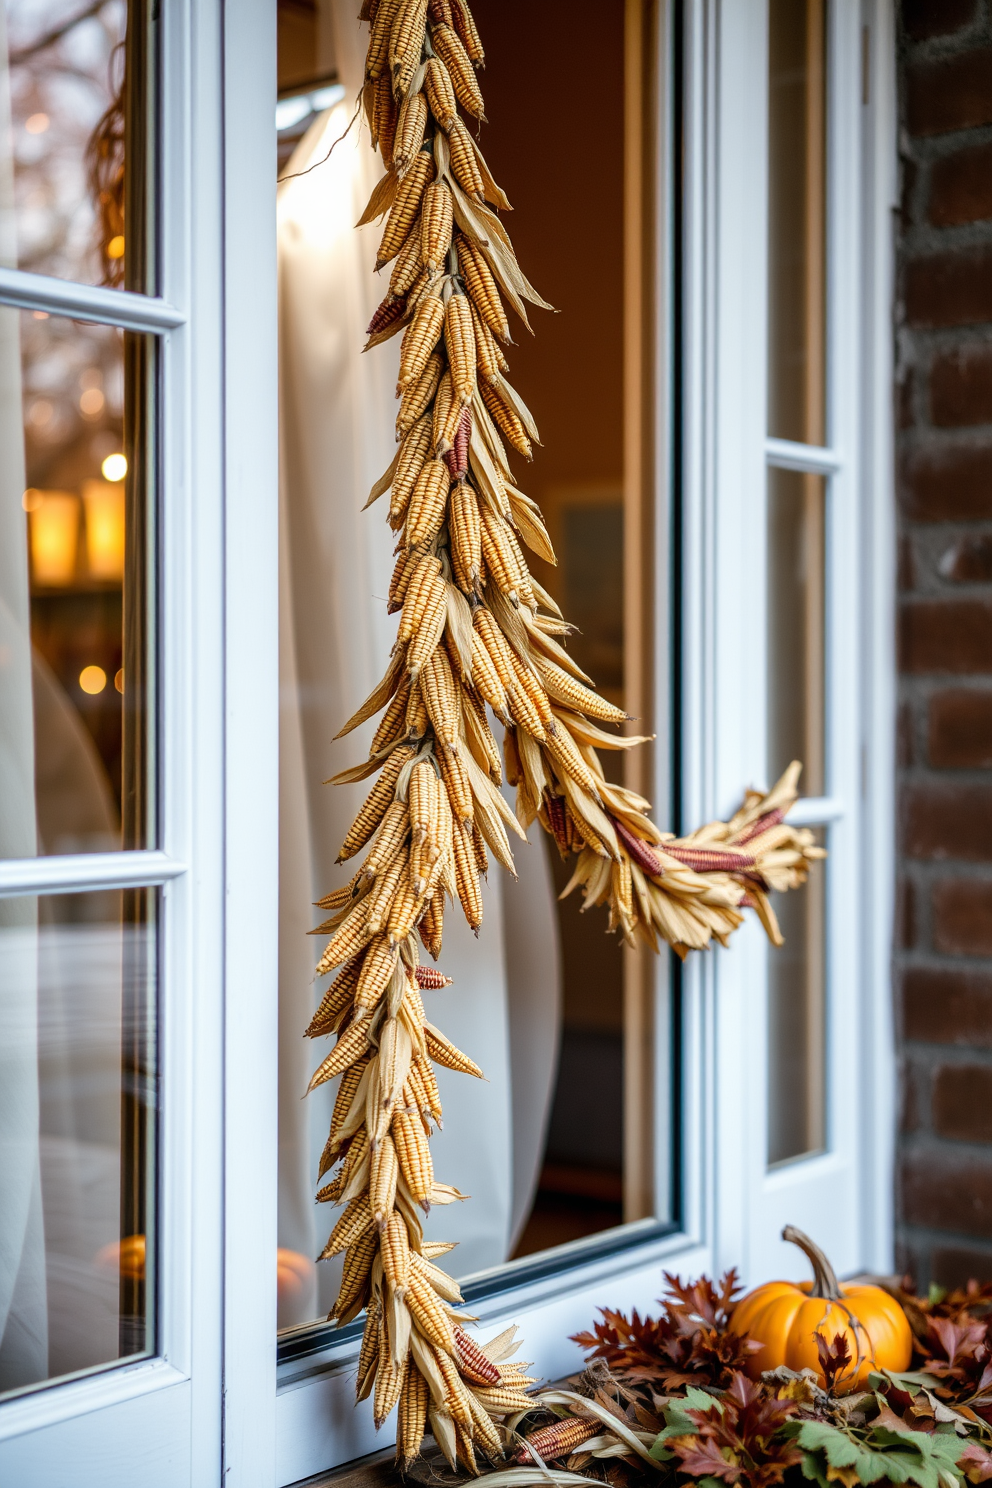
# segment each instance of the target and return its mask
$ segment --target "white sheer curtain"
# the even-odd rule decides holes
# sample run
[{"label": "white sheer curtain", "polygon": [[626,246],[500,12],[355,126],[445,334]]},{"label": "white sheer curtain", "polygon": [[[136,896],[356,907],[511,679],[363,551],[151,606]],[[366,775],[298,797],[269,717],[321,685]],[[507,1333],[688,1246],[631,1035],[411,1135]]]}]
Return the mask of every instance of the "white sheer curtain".
[{"label": "white sheer curtain", "polygon": [[[317,1053],[301,1037],[319,994],[311,979],[317,944],[305,936],[314,919],[310,904],[342,880],[333,859],[368,786],[330,787],[319,783],[365,754],[375,723],[333,743],[336,731],[378,680],[385,668],[396,626],[385,613],[393,543],[380,506],[361,512],[368,490],[392,459],[398,339],[363,357],[364,330],[387,285],[372,274],[377,228],[353,228],[383,167],[356,124],[326,162],[280,186],[278,216],[280,295],[281,474],[280,1247],[315,1256],[334,1220],[313,1207],[317,1159],[326,1135],[333,1090],[300,1101]],[[518,851],[519,882],[507,881],[496,866],[485,893],[485,917],[478,940],[468,931],[456,906],[448,909],[441,965],[455,985],[429,997],[429,1016],[484,1067],[486,1083],[439,1071],[446,1125],[432,1143],[437,1173],[473,1198],[432,1215],[430,1229],[460,1243],[451,1267],[462,1276],[500,1264],[511,1254],[535,1190],[556,1069],[560,996],[553,890],[542,841]],[[289,176],[321,161],[352,117],[365,54],[352,0],[326,0],[321,14],[347,98],[315,122],[285,170]],[[282,1294],[280,1324],[291,1325],[327,1311],[336,1291],[337,1271],[327,1264]]]}]

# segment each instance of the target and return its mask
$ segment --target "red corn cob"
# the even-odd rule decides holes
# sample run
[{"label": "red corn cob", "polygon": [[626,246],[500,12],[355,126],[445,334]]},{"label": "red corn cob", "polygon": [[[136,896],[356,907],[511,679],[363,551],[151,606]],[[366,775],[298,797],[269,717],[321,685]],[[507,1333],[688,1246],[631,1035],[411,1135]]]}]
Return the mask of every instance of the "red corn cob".
[{"label": "red corn cob", "polygon": [[546,1462],[566,1457],[584,1442],[599,1434],[603,1428],[598,1421],[576,1417],[566,1417],[538,1431],[526,1439],[517,1450],[514,1460],[522,1463],[534,1459],[536,1455]]},{"label": "red corn cob", "polygon": [[544,798],[544,804],[553,837],[563,856],[570,852],[569,844],[565,803],[563,799],[546,791]]},{"label": "red corn cob", "polygon": [[495,1364],[489,1360],[474,1341],[460,1327],[454,1326],[454,1334],[457,1362],[460,1372],[469,1382],[480,1386],[489,1385],[498,1385],[501,1379],[500,1371]]},{"label": "red corn cob", "polygon": [[620,821],[615,817],[611,817],[616,832],[627,848],[631,858],[644,872],[653,877],[661,877],[664,871],[660,860],[649,845],[633,833]]},{"label": "red corn cob", "polygon": [[470,408],[466,407],[462,413],[460,422],[456,432],[452,450],[445,454],[444,459],[453,480],[463,479],[468,472],[468,458],[472,421]]},{"label": "red corn cob", "polygon": [[734,845],[740,847],[774,826],[779,824],[784,818],[784,814],[780,809],[775,809],[759,818],[738,837]]},{"label": "red corn cob", "polygon": [[367,334],[371,336],[387,328],[397,320],[401,318],[406,309],[406,296],[394,297],[388,294],[376,310],[367,328]]},{"label": "red corn cob", "polygon": [[418,985],[421,990],[437,990],[452,984],[452,979],[444,974],[438,969],[425,966],[418,966],[414,973]]},{"label": "red corn cob", "polygon": [[730,850],[684,847],[671,843],[666,843],[663,850],[694,871],[702,873],[723,871],[733,873],[738,873],[755,866],[754,855]]}]

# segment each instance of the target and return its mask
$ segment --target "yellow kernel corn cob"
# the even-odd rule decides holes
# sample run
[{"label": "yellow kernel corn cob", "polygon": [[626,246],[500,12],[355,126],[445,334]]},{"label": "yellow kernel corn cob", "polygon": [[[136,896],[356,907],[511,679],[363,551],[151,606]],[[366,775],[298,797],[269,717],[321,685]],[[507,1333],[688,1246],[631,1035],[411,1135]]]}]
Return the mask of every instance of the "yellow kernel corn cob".
[{"label": "yellow kernel corn cob", "polygon": [[384,1274],[390,1285],[397,1290],[405,1289],[410,1271],[410,1247],[406,1223],[399,1211],[393,1210],[381,1235],[381,1250]]},{"label": "yellow kernel corn cob", "polygon": [[412,842],[416,845],[426,841],[436,820],[438,810],[437,795],[437,777],[431,762],[426,757],[416,763],[410,774],[408,785],[408,801]]},{"label": "yellow kernel corn cob", "polygon": [[474,628],[472,642],[472,679],[473,685],[482,697],[502,719],[508,719],[508,701],[504,684],[491,655],[477,628]]},{"label": "yellow kernel corn cob", "polygon": [[452,814],[456,822],[466,822],[471,820],[474,814],[474,808],[470,782],[465,764],[459,755],[445,753],[440,756],[441,771]]},{"label": "yellow kernel corn cob", "polygon": [[378,1368],[375,1380],[373,1417],[376,1427],[380,1427],[399,1400],[408,1363],[405,1357],[400,1365],[396,1365],[392,1359],[385,1328],[381,1332]]},{"label": "yellow kernel corn cob", "polygon": [[387,927],[391,945],[398,945],[412,930],[422,908],[422,896],[417,894],[412,884],[408,863],[400,879],[389,909]]},{"label": "yellow kernel corn cob", "polygon": [[406,522],[405,538],[409,546],[419,546],[432,540],[440,530],[445,512],[450,477],[446,466],[442,460],[435,459],[424,465],[419,474],[411,497]]},{"label": "yellow kernel corn cob", "polygon": [[[426,25],[427,9],[427,0],[403,0],[392,25],[389,42],[389,62],[393,77],[394,92],[397,97],[404,96],[409,87],[409,82],[420,59]],[[412,54],[414,60],[411,68],[409,61]]]},{"label": "yellow kernel corn cob", "polygon": [[446,609],[445,583],[438,577],[431,585],[417,630],[408,647],[406,660],[411,676],[417,676],[425,660],[440,642],[445,625]]},{"label": "yellow kernel corn cob", "polygon": [[337,1222],[320,1257],[321,1260],[327,1259],[355,1243],[373,1224],[367,1195],[360,1195],[349,1204]]},{"label": "yellow kernel corn cob", "polygon": [[405,513],[418,475],[429,457],[432,439],[432,416],[426,413],[408,432],[401,443],[392,482],[390,501],[390,520],[395,529],[399,526]]},{"label": "yellow kernel corn cob", "polygon": [[487,845],[477,822],[473,822],[472,833],[472,844],[476,865],[480,874],[487,875],[489,863]]},{"label": "yellow kernel corn cob", "polygon": [[361,849],[375,831],[394,797],[396,782],[403,765],[413,752],[402,746],[392,753],[386,761],[376,783],[347,833],[337,860],[341,862],[351,857]]},{"label": "yellow kernel corn cob", "polygon": [[514,672],[511,649],[496,622],[490,610],[484,606],[478,606],[473,614],[473,625],[493,663],[500,681],[504,687],[511,688],[515,685],[516,677]]},{"label": "yellow kernel corn cob", "polygon": [[393,145],[393,165],[401,179],[423,144],[428,118],[428,102],[423,91],[404,99],[399,111]]},{"label": "yellow kernel corn cob", "polygon": [[598,785],[595,777],[579,753],[570,733],[566,728],[559,726],[556,733],[545,740],[546,751],[553,759],[558,769],[559,779],[567,775],[595,799],[598,797]]},{"label": "yellow kernel corn cob", "polygon": [[499,1461],[503,1455],[502,1441],[496,1428],[488,1414],[479,1402],[474,1391],[469,1390],[469,1398],[473,1417],[474,1439],[494,1462]]},{"label": "yellow kernel corn cob", "polygon": [[452,1325],[445,1310],[427,1281],[411,1266],[407,1286],[407,1301],[414,1321],[424,1338],[445,1354],[450,1355],[454,1350],[454,1341]]},{"label": "yellow kernel corn cob", "polygon": [[424,266],[420,229],[416,226],[408,236],[397,257],[391,273],[389,284],[389,292],[396,297],[406,296]]},{"label": "yellow kernel corn cob", "polygon": [[450,74],[441,59],[435,56],[427,64],[424,87],[430,110],[441,129],[446,132],[457,112],[457,104]]},{"label": "yellow kernel corn cob", "polygon": [[399,1401],[396,1458],[402,1469],[407,1469],[419,1454],[425,1432],[430,1391],[427,1382],[411,1360],[408,1365]]},{"label": "yellow kernel corn cob", "polygon": [[492,271],[480,247],[465,235],[459,234],[455,240],[458,256],[459,272],[481,317],[495,335],[504,341],[510,341],[509,324]]},{"label": "yellow kernel corn cob", "polygon": [[437,295],[430,294],[421,300],[413,317],[404,334],[401,345],[399,373],[397,388],[401,392],[421,376],[445,326],[445,311],[443,303]]},{"label": "yellow kernel corn cob", "polygon": [[510,652],[516,678],[516,690],[518,697],[521,693],[525,693],[537,714],[543,729],[549,732],[555,732],[557,725],[546,691],[532,669],[521,662],[515,652]]},{"label": "yellow kernel corn cob", "polygon": [[473,1391],[475,1398],[490,1416],[498,1418],[520,1411],[533,1410],[535,1401],[519,1390],[502,1387],[478,1388]]},{"label": "yellow kernel corn cob", "polygon": [[477,68],[484,65],[485,55],[482,43],[473,17],[466,0],[451,0],[451,4],[454,26],[469,58]]},{"label": "yellow kernel corn cob", "polygon": [[458,101],[469,115],[478,119],[484,118],[484,103],[474,69],[459,36],[448,26],[443,24],[432,27],[431,41],[435,51],[447,69]]},{"label": "yellow kernel corn cob", "polygon": [[367,923],[371,936],[379,936],[387,926],[392,905],[407,867],[407,852],[401,851],[392,860],[383,873],[378,876],[372,890],[367,897]]},{"label": "yellow kernel corn cob", "polygon": [[[333,1145],[348,1115],[368,1063],[367,1058],[353,1064],[344,1072],[339,1085],[330,1125],[328,1147]],[[322,1158],[320,1171],[318,1176],[322,1177],[327,1168],[323,1166],[324,1159]]]},{"label": "yellow kernel corn cob", "polygon": [[476,364],[478,372],[487,380],[492,382],[503,372],[508,371],[508,364],[488,324],[483,319],[471,296],[469,302],[471,306],[475,338]]},{"label": "yellow kernel corn cob", "polygon": [[319,976],[348,960],[366,945],[370,937],[364,905],[360,901],[340,925],[325,946],[315,972]]},{"label": "yellow kernel corn cob", "polygon": [[327,990],[306,1031],[306,1037],[317,1037],[331,1030],[342,1012],[349,1006],[354,996],[364,962],[364,957],[358,956],[346,964]]},{"label": "yellow kernel corn cob", "polygon": [[456,824],[453,835],[453,845],[456,887],[459,900],[467,922],[472,930],[477,932],[483,918],[483,908],[478,873],[470,838],[461,824]]},{"label": "yellow kernel corn cob", "polygon": [[365,1011],[370,1011],[376,1007],[385,993],[396,964],[396,954],[388,946],[384,940],[376,939],[369,947],[362,968],[355,996],[356,1008]]},{"label": "yellow kernel corn cob", "polygon": [[332,1316],[339,1317],[350,1309],[362,1297],[368,1286],[373,1262],[378,1252],[378,1235],[373,1228],[364,1234],[346,1251],[339,1291],[332,1310]]},{"label": "yellow kernel corn cob", "polygon": [[484,181],[480,170],[471,135],[461,118],[456,116],[450,123],[447,134],[449,144],[451,169],[457,182],[470,197],[481,200],[484,194]]},{"label": "yellow kernel corn cob", "polygon": [[409,830],[409,815],[407,805],[399,800],[394,800],[386,814],[363,865],[362,872],[364,877],[370,881],[374,880],[392,859],[407,837]]},{"label": "yellow kernel corn cob", "polygon": [[428,905],[418,926],[418,932],[426,950],[435,958],[440,954],[442,946],[444,903],[444,890],[439,888]]},{"label": "yellow kernel corn cob", "polygon": [[416,1103],[422,1114],[430,1115],[438,1124],[442,1119],[442,1110],[439,1092],[433,1070],[427,1060],[418,1060],[411,1068],[409,1079]]},{"label": "yellow kernel corn cob", "polygon": [[420,211],[424,191],[434,177],[435,169],[433,155],[425,151],[420,151],[400,184],[388,214],[376,260],[376,269],[381,268],[393,258],[403,246]]},{"label": "yellow kernel corn cob", "polygon": [[369,1203],[376,1225],[381,1230],[386,1226],[392,1213],[395,1197],[398,1167],[395,1149],[391,1136],[387,1133],[371,1155]]},{"label": "yellow kernel corn cob", "polygon": [[539,655],[535,655],[535,664],[548,693],[552,700],[558,702],[575,711],[603,721],[618,723],[626,721],[627,715],[622,709],[611,704],[599,695],[579,682],[554,663]]},{"label": "yellow kernel corn cob", "polygon": [[420,627],[439,586],[443,594],[443,582],[440,577],[441,567],[440,560],[431,554],[420,558],[407,588],[397,634],[398,641],[409,641]]},{"label": "yellow kernel corn cob", "polygon": [[379,1353],[379,1328],[381,1313],[381,1304],[373,1297],[367,1311],[357,1368],[357,1398],[359,1402],[365,1399],[371,1391],[377,1370]]},{"label": "yellow kernel corn cob", "polygon": [[451,555],[456,579],[463,592],[471,593],[480,581],[482,556],[481,539],[481,521],[478,503],[474,490],[467,481],[456,483],[450,494],[448,517]]},{"label": "yellow kernel corn cob", "polygon": [[532,445],[520,416],[504,402],[494,386],[484,379],[479,385],[483,401],[496,424],[513,448],[526,459],[532,459]]},{"label": "yellow kernel corn cob", "polygon": [[341,1187],[344,1188],[369,1156],[369,1142],[367,1129],[363,1126],[354,1136],[348,1140],[347,1149],[338,1176],[342,1180]]},{"label": "yellow kernel corn cob", "polygon": [[425,1037],[430,1058],[436,1063],[458,1072],[471,1074],[478,1078],[483,1078],[482,1071],[469,1057],[459,1050],[438,1030],[428,1022],[425,1026]]},{"label": "yellow kernel corn cob", "polygon": [[463,405],[470,402],[476,386],[476,363],[474,333],[470,303],[466,295],[458,293],[451,296],[445,314],[444,335],[455,397]]},{"label": "yellow kernel corn cob", "polygon": [[434,409],[433,430],[436,455],[443,456],[453,449],[456,436],[462,419],[463,407],[455,391],[452,375],[450,369],[442,377]]},{"label": "yellow kernel corn cob", "polygon": [[415,681],[411,688],[406,717],[407,728],[410,735],[417,739],[422,739],[426,734],[429,723],[426,707],[419,681]]},{"label": "yellow kernel corn cob", "polygon": [[[405,718],[410,688],[409,677],[405,676],[379,721],[370,748],[370,757],[374,757],[389,745],[402,737],[405,729]],[[371,875],[366,864],[366,876]]]},{"label": "yellow kernel corn cob", "polygon": [[400,1169],[413,1202],[418,1204],[429,1200],[433,1182],[433,1170],[427,1138],[420,1118],[404,1111],[399,1111],[393,1116],[391,1131],[396,1149]]},{"label": "yellow kernel corn cob", "polygon": [[517,556],[508,538],[509,529],[503,519],[486,508],[481,511],[481,537],[482,553],[489,573],[501,592],[515,595],[521,586],[524,575],[523,565],[517,561]]},{"label": "yellow kernel corn cob", "polygon": [[377,79],[385,73],[388,67],[390,39],[394,20],[403,0],[381,0],[372,26],[366,60],[366,78]]},{"label": "yellow kernel corn cob", "polygon": [[452,1359],[447,1352],[436,1346],[435,1355],[440,1373],[446,1388],[446,1406],[453,1420],[470,1432],[472,1424],[472,1413],[467,1390]]},{"label": "yellow kernel corn cob", "polygon": [[413,550],[402,549],[394,566],[387,597],[387,613],[392,614],[402,607],[410,580],[422,556],[421,554]]},{"label": "yellow kernel corn cob", "polygon": [[420,255],[429,272],[436,272],[443,266],[452,242],[453,224],[453,200],[450,188],[445,181],[435,181],[425,190],[420,225]]},{"label": "yellow kernel corn cob", "polygon": [[340,1074],[364,1054],[369,1044],[370,1029],[367,1018],[358,1017],[339,1038],[335,1048],[322,1063],[312,1077],[308,1087],[308,1093],[322,1084]]},{"label": "yellow kernel corn cob", "polygon": [[438,743],[450,749],[457,747],[459,710],[458,692],[447,656],[443,648],[437,648],[425,663],[420,676],[420,682],[428,712]]},{"label": "yellow kernel corn cob", "polygon": [[479,764],[498,785],[503,780],[498,744],[489,726],[484,703],[474,688],[462,687],[461,692],[461,704],[466,723],[466,735],[474,756]]},{"label": "yellow kernel corn cob", "polygon": [[433,402],[443,370],[443,360],[438,352],[432,352],[424,369],[416,381],[404,390],[396,423],[397,433],[400,438],[406,435],[424,414]]},{"label": "yellow kernel corn cob", "polygon": [[372,126],[373,144],[379,148],[384,163],[388,168],[392,165],[397,119],[397,110],[392,94],[391,78],[384,72],[374,83],[373,122]]},{"label": "yellow kernel corn cob", "polygon": [[632,922],[635,917],[635,911],[633,901],[633,890],[630,860],[625,857],[613,865],[613,898],[619,912]]}]

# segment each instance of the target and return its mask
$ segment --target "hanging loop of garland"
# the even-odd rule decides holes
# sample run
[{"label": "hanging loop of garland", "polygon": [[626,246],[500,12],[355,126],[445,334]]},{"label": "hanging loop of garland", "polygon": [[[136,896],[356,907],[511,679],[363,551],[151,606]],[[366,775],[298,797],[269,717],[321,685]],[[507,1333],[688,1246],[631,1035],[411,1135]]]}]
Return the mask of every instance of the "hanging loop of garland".
[{"label": "hanging loop of garland", "polygon": [[[749,792],[734,817],[678,839],[654,826],[646,799],[606,779],[597,751],[634,748],[645,739],[616,731],[629,717],[598,694],[563,643],[573,629],[527,567],[525,547],[553,564],[554,554],[538,505],[515,486],[506,447],[529,460],[539,436],[533,416],[508,380],[509,305],[529,330],[527,304],[550,309],[522,272],[497,211],[509,207],[468,126],[485,118],[477,74],[485,56],[466,0],[366,0],[361,17],[371,25],[362,105],[386,169],[360,222],[385,218],[375,268],[390,269],[387,291],[369,326],[369,348],[401,332],[396,455],[366,504],[389,494],[388,521],[398,540],[387,607],[400,618],[387,674],[340,733],[381,713],[368,760],[334,778],[350,783],[377,777],[342,846],[339,862],[368,850],[352,880],[319,902],[329,917],[315,932],[329,935],[316,974],[339,968],[306,1033],[337,1038],[309,1087],[340,1079],[319,1177],[338,1169],[316,1197],[343,1209],[320,1259],[344,1253],[341,1287],[330,1317],[341,1325],[366,1312],[358,1369],[358,1399],[373,1395],[377,1426],[398,1406],[397,1458],[409,1465],[429,1428],[451,1463],[476,1472],[479,1456],[500,1461],[512,1433],[506,1422],[531,1407],[527,1366],[513,1360],[515,1328],[482,1345],[468,1335],[458,1285],[435,1263],[451,1246],[423,1239],[423,1215],[463,1196],[434,1177],[428,1137],[442,1118],[434,1065],[481,1077],[481,1069],[428,1021],[422,994],[448,983],[442,973],[420,963],[420,948],[438,958],[446,906],[456,901],[476,933],[483,917],[480,884],[491,854],[512,874],[511,834],[523,839],[536,818],[574,868],[568,890],[582,889],[587,906],[606,905],[610,927],[631,943],[671,946],[681,955],[727,939],[753,907],[774,944],[782,942],[768,893],[799,887],[820,851],[811,832],[786,823],[800,770],[794,763],[770,793]],[[515,813],[502,795],[503,774],[516,793]],[[489,722],[491,713],[503,727],[502,753]]]}]

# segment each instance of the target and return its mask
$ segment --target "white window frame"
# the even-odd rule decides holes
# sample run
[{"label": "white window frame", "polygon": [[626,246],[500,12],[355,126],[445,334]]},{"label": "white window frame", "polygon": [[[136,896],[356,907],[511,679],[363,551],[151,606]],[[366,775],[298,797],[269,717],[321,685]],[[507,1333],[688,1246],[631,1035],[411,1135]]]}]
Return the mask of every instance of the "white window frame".
[{"label": "white window frame", "polygon": [[[154,331],[162,345],[162,847],[156,851],[0,865],[0,892],[162,883],[161,1356],[0,1405],[0,1480],[56,1488],[69,1461],[78,1488],[181,1488],[188,1483],[277,1488],[387,1445],[353,1403],[354,1344],[330,1347],[277,1373],[275,1308],[278,691],[274,0],[172,0],[162,7],[162,301],[0,271],[0,302],[75,313]],[[686,0],[684,94],[683,636],[683,814],[688,823],[725,811],[765,767],[754,697],[739,684],[749,658],[715,652],[714,634],[734,638],[732,590],[724,588],[750,510],[762,537],[765,481],[764,382],[751,353],[763,344],[764,183],[764,0]],[[847,354],[860,369],[862,421],[848,408],[841,453],[855,527],[858,687],[845,728],[845,775],[837,797],[848,839],[835,852],[858,876],[863,906],[847,972],[860,991],[856,1070],[859,1132],[856,1243],[840,1269],[890,1263],[892,1060],[888,990],[892,847],[890,205],[895,166],[892,0],[834,0],[833,47],[860,58],[860,26],[870,26],[870,104],[830,138],[862,184],[861,209],[834,230],[834,260],[850,305]],[[576,1243],[567,1270],[519,1272],[520,1282],[477,1305],[483,1329],[518,1321],[538,1371],[552,1378],[576,1366],[569,1338],[601,1305],[651,1307],[663,1266],[689,1274],[737,1263],[755,1281],[778,1261],[767,1241],[768,1179],[745,1163],[748,1149],[766,1150],[760,1081],[765,953],[754,927],[738,934],[732,951],[691,957],[682,985],[681,1227],[663,1235],[647,1220],[630,1228],[627,1247],[594,1257]],[[654,371],[655,468],[639,474],[655,498],[655,698],[668,697],[670,306],[660,297],[643,353]],[[665,0],[627,0],[628,25],[657,36],[658,100],[643,133],[658,163],[656,232],[658,284],[670,281],[672,6]],[[667,1063],[672,991],[665,957],[651,970],[647,998],[658,1068]],[[658,707],[653,792],[663,814],[670,799],[668,730]],[[659,1192],[668,1186],[669,1111],[655,1112],[655,1173]]]}]

